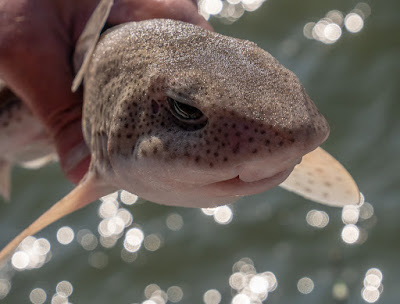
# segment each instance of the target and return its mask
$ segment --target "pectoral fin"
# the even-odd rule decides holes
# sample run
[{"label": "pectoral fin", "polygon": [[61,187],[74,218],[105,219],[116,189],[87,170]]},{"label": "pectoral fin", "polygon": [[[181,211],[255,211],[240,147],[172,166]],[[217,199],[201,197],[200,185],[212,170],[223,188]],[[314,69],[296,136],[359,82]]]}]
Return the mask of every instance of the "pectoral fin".
[{"label": "pectoral fin", "polygon": [[11,164],[8,162],[4,160],[0,160],[0,194],[4,199],[8,201],[10,198],[10,189],[11,169]]},{"label": "pectoral fin", "polygon": [[74,92],[78,89],[83,79],[85,73],[89,65],[92,54],[99,39],[101,31],[105,24],[110,12],[111,8],[113,4],[113,0],[101,0],[100,2],[89,19],[84,29],[77,42],[74,55],[74,67],[76,74],[75,78],[73,82],[71,90]]},{"label": "pectoral fin", "polygon": [[82,180],[73,190],[44,213],[27,228],[24,230],[17,236],[5,247],[0,251],[0,265],[4,263],[6,260],[26,237],[35,234],[52,223],[68,214],[73,212],[83,207],[97,199],[117,189],[105,186],[101,180],[92,173],[88,173]]},{"label": "pectoral fin", "polygon": [[301,163],[297,165],[291,174],[280,186],[286,189],[316,202],[332,206],[342,207],[349,204],[360,204],[360,192],[355,182],[352,177],[344,167],[334,158],[328,153],[321,148],[318,148],[304,156]]}]

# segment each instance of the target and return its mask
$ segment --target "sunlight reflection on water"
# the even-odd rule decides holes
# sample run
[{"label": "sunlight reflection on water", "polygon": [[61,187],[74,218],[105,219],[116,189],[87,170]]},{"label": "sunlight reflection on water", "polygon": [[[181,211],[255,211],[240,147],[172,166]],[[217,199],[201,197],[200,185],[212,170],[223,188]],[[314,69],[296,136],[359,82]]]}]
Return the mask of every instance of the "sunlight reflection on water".
[{"label": "sunlight reflection on water", "polygon": [[[120,238],[124,238],[120,258],[127,263],[134,263],[138,257],[137,253],[143,247],[149,251],[157,251],[165,241],[160,233],[154,233],[146,235],[138,224],[133,224],[133,216],[130,210],[119,207],[124,203],[131,204],[136,203],[137,197],[125,191],[119,191],[101,199],[101,203],[98,208],[99,221],[98,226],[99,237],[87,229],[80,229],[76,235],[76,240],[85,250],[90,251],[88,263],[92,268],[103,269],[108,265],[109,259],[108,253],[100,248],[109,248],[115,246]],[[233,264],[232,272],[228,280],[233,292],[230,304],[261,303],[267,300],[270,293],[277,289],[278,283],[275,274],[269,271],[258,273],[251,258],[243,258]],[[13,255],[11,265],[18,271],[40,267],[51,258],[50,242],[42,238],[28,237],[21,243],[17,252]],[[374,217],[374,210],[371,204],[365,202],[362,195],[362,204],[357,206],[345,206],[342,210],[342,221],[344,225],[341,235],[344,243],[351,244],[359,244],[363,229],[357,226]],[[184,290],[179,286],[171,286],[165,291],[155,284],[149,284],[144,291],[146,299],[141,304],[179,303],[184,297]],[[378,301],[383,290],[382,279],[382,272],[376,268],[371,268],[365,275],[361,296],[366,302],[373,303]],[[216,224],[229,224],[233,218],[233,213],[230,206],[226,205],[214,208],[201,209],[202,213],[213,218]],[[324,211],[312,209],[307,213],[306,220],[307,224],[316,228],[325,228],[329,223],[329,215]],[[62,281],[57,284],[56,292],[51,298],[51,303],[67,303],[73,291],[73,285],[67,281]],[[57,230],[56,237],[58,242],[62,245],[72,244],[76,234],[71,227],[63,226]],[[177,213],[166,214],[165,222],[167,227],[172,231],[178,231],[183,228],[184,218]],[[338,301],[347,298],[349,290],[344,282],[337,282],[332,287],[332,297]],[[315,290],[314,281],[308,277],[303,277],[297,281],[297,288],[299,292],[306,295]],[[217,289],[210,289],[203,293],[203,300],[205,304],[219,304],[223,298]],[[29,298],[33,304],[39,304],[44,303],[47,297],[46,291],[40,288],[36,288],[31,291]],[[0,284],[0,297],[6,297],[11,287],[10,280],[1,279]]]},{"label": "sunlight reflection on water", "polygon": [[327,13],[325,17],[316,22],[310,22],[306,23],[303,29],[303,33],[306,38],[316,40],[326,44],[332,44],[338,41],[342,35],[344,25],[347,31],[351,33],[357,33],[361,31],[364,26],[364,20],[371,14],[371,10],[368,4],[362,2],[357,4],[355,8],[344,17],[344,14],[338,10],[332,10]]},{"label": "sunlight reflection on water", "polygon": [[243,15],[245,11],[254,11],[261,7],[265,0],[228,0],[224,1],[220,0],[200,0],[198,3],[200,13],[207,21],[210,17],[212,15],[218,18],[225,23],[232,23],[236,21]]}]

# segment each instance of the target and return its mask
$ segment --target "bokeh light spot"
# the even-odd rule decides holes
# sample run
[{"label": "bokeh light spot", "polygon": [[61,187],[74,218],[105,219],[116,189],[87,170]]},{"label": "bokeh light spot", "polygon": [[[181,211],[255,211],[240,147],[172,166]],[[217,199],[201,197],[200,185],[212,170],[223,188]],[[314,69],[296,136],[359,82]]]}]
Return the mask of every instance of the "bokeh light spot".
[{"label": "bokeh light spot", "polygon": [[343,301],[344,300],[348,297],[349,291],[348,287],[347,286],[344,282],[337,282],[339,283],[335,283],[332,289],[332,292],[333,298],[339,301]]},{"label": "bokeh light spot", "polygon": [[297,284],[298,291],[303,294],[308,294],[312,292],[314,288],[314,284],[313,280],[308,277],[304,277],[300,279],[299,280]]},{"label": "bokeh light spot", "polygon": [[315,210],[311,210],[307,213],[306,218],[306,220],[307,222],[310,226],[318,228],[322,228],[326,227],[329,222],[329,216],[326,212],[322,211]]},{"label": "bokeh light spot", "polygon": [[0,279],[0,300],[5,298],[8,294],[11,288],[11,284],[9,280],[5,279]]},{"label": "bokeh light spot", "polygon": [[42,304],[46,302],[47,296],[46,292],[41,288],[34,288],[30,293],[29,298],[32,304]]},{"label": "bokeh light spot", "polygon": [[214,215],[214,219],[217,223],[222,224],[228,224],[232,221],[233,215],[232,210],[227,206],[220,206],[215,209]]},{"label": "bokeh light spot", "polygon": [[65,226],[58,229],[57,234],[57,239],[59,243],[65,245],[69,244],[73,241],[74,237],[74,232],[71,227]]},{"label": "bokeh light spot", "polygon": [[353,244],[357,242],[359,238],[360,234],[360,230],[359,229],[356,225],[350,224],[347,225],[346,224],[342,230],[341,236],[344,242],[348,243],[349,244]]},{"label": "bokeh light spot", "polygon": [[14,253],[12,257],[11,262],[14,268],[18,270],[23,270],[28,267],[30,260],[29,256],[26,252],[22,251],[18,251]]},{"label": "bokeh light spot", "polygon": [[182,290],[179,286],[172,286],[168,288],[167,291],[168,300],[173,303],[176,303],[181,301],[184,295],[183,291]]},{"label": "bokeh light spot", "polygon": [[248,296],[244,294],[237,294],[232,300],[232,304],[251,304],[251,302],[249,296]]},{"label": "bokeh light spot", "polygon": [[138,196],[134,194],[128,192],[124,190],[122,190],[120,195],[120,199],[123,203],[127,205],[131,205],[137,202],[138,198]]},{"label": "bokeh light spot", "polygon": [[347,30],[352,33],[356,33],[362,30],[363,26],[364,26],[364,22],[362,18],[359,14],[355,13],[348,13],[350,14],[346,15],[344,23]]},{"label": "bokeh light spot", "polygon": [[250,290],[254,293],[260,294],[262,293],[266,293],[268,290],[269,286],[268,282],[264,277],[259,275],[255,275],[250,279],[249,286]]},{"label": "bokeh light spot", "polygon": [[56,287],[56,292],[61,295],[65,297],[69,297],[71,296],[73,292],[73,288],[72,284],[68,281],[62,281],[58,283]]},{"label": "bokeh light spot", "polygon": [[379,300],[380,294],[379,289],[372,287],[368,286],[370,287],[365,287],[363,288],[361,293],[362,297],[366,302],[370,303],[374,303]]},{"label": "bokeh light spot", "polygon": [[159,249],[161,245],[161,240],[159,236],[155,234],[150,234],[144,238],[144,246],[147,250],[151,251],[155,251]]},{"label": "bokeh light spot", "polygon": [[356,224],[359,218],[360,211],[358,206],[351,205],[347,205],[343,207],[342,212],[342,220],[344,224]]},{"label": "bokeh light spot", "polygon": [[210,289],[205,292],[203,296],[203,300],[205,304],[218,304],[220,303],[222,298],[220,293],[218,290],[214,289]]},{"label": "bokeh light spot", "polygon": [[173,231],[177,231],[181,229],[182,229],[184,223],[183,220],[182,216],[176,213],[172,213],[170,214],[169,214],[166,220],[166,224],[169,229]]}]

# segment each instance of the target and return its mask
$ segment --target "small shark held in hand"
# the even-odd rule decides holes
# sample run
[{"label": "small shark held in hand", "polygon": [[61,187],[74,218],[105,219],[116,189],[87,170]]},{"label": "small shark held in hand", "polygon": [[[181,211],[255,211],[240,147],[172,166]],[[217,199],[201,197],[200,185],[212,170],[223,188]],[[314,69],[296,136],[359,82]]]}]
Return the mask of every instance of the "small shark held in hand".
[{"label": "small shark held in hand", "polygon": [[151,201],[163,204],[190,207],[209,207],[230,203],[244,196],[262,192],[278,185],[315,201],[334,206],[359,203],[360,193],[353,179],[337,161],[318,146],[329,136],[329,126],[294,74],[285,68],[267,52],[257,47],[254,43],[224,36],[187,23],[170,20],[152,20],[128,23],[113,27],[99,37],[112,5],[112,0],[102,0],[90,19],[77,44],[74,63],[79,70],[73,84],[74,91],[84,80],[83,134],[91,153],[91,164],[88,172],[76,188],[47,211],[3,249],[0,253],[0,260],[4,260],[24,238],[37,232],[58,219],[113,191],[124,189]]}]

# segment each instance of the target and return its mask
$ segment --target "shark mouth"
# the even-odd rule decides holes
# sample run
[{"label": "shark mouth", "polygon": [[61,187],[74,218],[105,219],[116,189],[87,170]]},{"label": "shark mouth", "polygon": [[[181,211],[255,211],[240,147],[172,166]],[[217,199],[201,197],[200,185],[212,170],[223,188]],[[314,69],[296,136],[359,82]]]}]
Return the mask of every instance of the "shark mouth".
[{"label": "shark mouth", "polygon": [[238,197],[260,193],[264,192],[282,183],[290,174],[293,170],[295,166],[299,161],[296,161],[296,164],[290,166],[270,176],[256,180],[249,181],[245,181],[241,179],[240,174],[233,178],[210,184],[203,186],[202,188],[217,197]]}]

